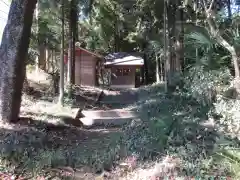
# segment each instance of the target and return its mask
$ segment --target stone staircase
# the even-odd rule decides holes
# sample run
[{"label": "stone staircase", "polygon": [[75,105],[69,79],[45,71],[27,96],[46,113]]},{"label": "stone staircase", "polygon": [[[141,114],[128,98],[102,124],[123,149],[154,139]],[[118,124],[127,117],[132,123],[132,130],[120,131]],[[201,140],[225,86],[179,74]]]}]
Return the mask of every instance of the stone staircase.
[{"label": "stone staircase", "polygon": [[122,109],[115,109],[111,110],[83,110],[81,113],[83,117],[80,118],[80,120],[83,124],[85,126],[101,125],[106,126],[112,126],[110,125],[116,126],[120,126],[125,124],[129,122],[133,119],[137,118],[137,115],[132,111],[130,111]]}]

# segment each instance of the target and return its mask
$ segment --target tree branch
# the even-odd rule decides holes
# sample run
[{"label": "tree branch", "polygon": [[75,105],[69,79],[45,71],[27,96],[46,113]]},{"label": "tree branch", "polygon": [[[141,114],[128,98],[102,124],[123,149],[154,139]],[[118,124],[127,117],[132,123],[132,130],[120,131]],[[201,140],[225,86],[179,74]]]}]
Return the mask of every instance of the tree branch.
[{"label": "tree branch", "polygon": [[213,7],[213,5],[215,1],[216,0],[212,0],[208,9],[206,0],[202,0],[206,15],[208,18],[211,14],[211,11]]},{"label": "tree branch", "polygon": [[234,63],[235,75],[236,77],[240,77],[240,74],[238,62],[238,58],[235,47],[228,42],[228,41],[223,38],[219,32],[219,30],[216,25],[216,22],[214,20],[212,13],[211,13],[214,1],[215,0],[212,0],[209,8],[207,8],[207,5],[206,0],[202,0],[206,15],[206,19],[209,27],[210,29],[210,34],[215,38],[217,42],[223,46],[224,48],[228,50],[232,57],[233,65]]},{"label": "tree branch", "polygon": [[207,5],[206,0],[202,0],[202,3],[204,7],[205,11],[206,13],[208,9],[207,10]]},{"label": "tree branch", "polygon": [[212,0],[212,1],[208,9],[208,12],[210,12],[212,8],[215,1],[216,0]]}]

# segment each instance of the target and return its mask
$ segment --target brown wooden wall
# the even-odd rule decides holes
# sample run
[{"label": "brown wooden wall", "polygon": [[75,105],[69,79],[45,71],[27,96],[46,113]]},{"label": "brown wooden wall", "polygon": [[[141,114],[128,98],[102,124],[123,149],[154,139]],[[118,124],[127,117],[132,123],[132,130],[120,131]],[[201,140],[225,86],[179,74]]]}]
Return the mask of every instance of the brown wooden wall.
[{"label": "brown wooden wall", "polygon": [[87,53],[82,51],[80,56],[76,56],[75,71],[75,81],[76,85],[91,86],[95,86],[97,82],[96,81],[96,64],[97,60],[96,57],[93,56]]},{"label": "brown wooden wall", "polygon": [[111,85],[112,87],[116,87],[125,88],[125,87],[134,88],[135,86],[135,81],[136,67],[134,66],[113,66],[111,69],[112,73],[114,73],[114,75],[117,71],[117,69],[130,69],[130,73],[129,71],[128,75],[113,77],[111,79]]}]

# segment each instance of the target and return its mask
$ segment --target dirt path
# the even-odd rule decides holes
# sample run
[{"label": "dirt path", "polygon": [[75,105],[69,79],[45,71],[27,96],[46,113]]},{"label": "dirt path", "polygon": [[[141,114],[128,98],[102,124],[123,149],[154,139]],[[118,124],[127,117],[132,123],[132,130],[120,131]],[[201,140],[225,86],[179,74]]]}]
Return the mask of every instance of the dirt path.
[{"label": "dirt path", "polygon": [[[125,153],[119,146],[119,141],[123,135],[121,128],[121,124],[116,127],[108,126],[97,126],[85,129],[79,124],[65,124],[61,121],[61,117],[54,115],[55,103],[40,99],[29,99],[23,99],[21,110],[22,117],[17,124],[5,126],[1,126],[0,135],[0,146],[8,151],[1,153],[15,167],[14,173],[25,172],[39,172],[39,170],[44,169],[51,174],[53,172],[52,168],[59,170],[62,167],[68,167],[68,170],[64,170],[57,174],[68,174],[70,169],[70,175],[76,179],[94,179],[100,175],[98,173],[105,171],[110,171],[114,167],[114,163],[118,161],[121,157],[125,157]],[[101,100],[101,105],[109,105],[111,109],[119,108],[120,109],[133,103],[137,100],[137,94],[130,91],[126,91],[116,92],[112,91],[104,94]],[[21,154],[21,156],[17,155],[19,159],[16,161],[11,153],[11,152],[20,153],[24,151],[26,156]],[[47,156],[51,159],[46,160]],[[16,141],[18,144],[16,147]],[[115,116],[120,116],[119,114]]]},{"label": "dirt path", "polygon": [[130,105],[135,103],[138,99],[138,95],[136,91],[132,90],[122,90],[120,91],[104,91],[104,95],[103,96],[100,100],[100,104],[103,105],[108,105],[110,109],[123,108],[124,108]]},{"label": "dirt path", "polygon": [[133,111],[130,110],[125,107],[127,107],[134,104],[138,99],[138,96],[136,92],[132,90],[112,91],[107,91],[105,90],[102,96],[98,102],[99,109],[85,109],[81,112],[83,117],[80,119],[83,124],[83,125],[90,126],[96,125],[109,126],[116,126],[120,127],[125,124],[137,118],[137,114]]},{"label": "dirt path", "polygon": [[[7,149],[2,154],[10,163],[15,168],[9,173],[18,174],[24,172],[24,176],[28,176],[29,172],[41,173],[43,171],[48,173],[43,176],[55,176],[57,171],[57,176],[64,175],[70,176],[70,179],[96,179],[102,171],[110,171],[120,159],[126,156],[125,152],[119,145],[119,140],[123,137],[123,133],[121,129],[121,123],[117,127],[107,126],[96,126],[89,128],[83,128],[80,123],[65,123],[60,115],[65,111],[55,107],[54,97],[48,97],[43,94],[42,96],[24,95],[21,110],[21,118],[18,124],[2,125],[0,131],[0,145],[2,149]],[[98,105],[85,106],[85,110],[90,109],[112,110],[115,113],[110,113],[112,117],[105,119],[113,119],[127,113],[119,113],[124,108],[136,102],[138,99],[137,93],[131,90],[125,91],[105,91]],[[88,100],[85,96],[89,97],[94,97],[98,89],[85,89],[78,90],[82,93],[77,95],[76,100],[80,102],[77,106],[85,105]],[[42,88],[41,82],[33,77],[31,80]],[[34,89],[38,90],[38,87],[33,86]],[[103,179],[115,179],[106,177]],[[105,116],[106,111],[101,114]],[[17,154],[13,156],[12,152]],[[48,79],[44,77],[43,80]],[[48,86],[51,84],[48,82]],[[61,170],[63,168],[66,170]]]}]

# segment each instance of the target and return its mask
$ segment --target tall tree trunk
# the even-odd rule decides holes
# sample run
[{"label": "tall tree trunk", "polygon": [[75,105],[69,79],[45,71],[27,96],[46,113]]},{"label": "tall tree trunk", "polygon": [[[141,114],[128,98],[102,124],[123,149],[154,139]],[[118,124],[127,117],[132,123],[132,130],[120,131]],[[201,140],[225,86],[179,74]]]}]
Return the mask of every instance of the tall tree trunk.
[{"label": "tall tree trunk", "polygon": [[237,52],[234,46],[232,45],[223,38],[219,32],[220,32],[216,25],[214,20],[213,19],[212,15],[206,6],[205,5],[205,10],[207,22],[210,29],[210,31],[209,31],[212,37],[213,36],[216,40],[216,41],[220,44],[227,50],[228,50],[232,57],[233,65],[234,65],[235,75],[236,78],[240,78],[240,72],[239,68]]},{"label": "tall tree trunk", "polygon": [[78,42],[79,40],[79,25],[78,21],[79,13],[77,8],[76,10],[76,14],[77,12],[76,16],[77,20],[76,21],[76,28],[75,41]]},{"label": "tall tree trunk", "polygon": [[176,85],[176,79],[175,79],[177,71],[176,69],[177,65],[177,61],[175,52],[174,45],[176,45],[177,40],[176,39],[176,16],[177,6],[176,2],[169,2],[167,6],[167,10],[168,30],[168,51],[168,56],[169,70],[167,75],[168,77],[168,85],[172,90],[172,88],[174,89]]},{"label": "tall tree trunk", "polygon": [[75,47],[76,23],[77,20],[75,12],[77,7],[76,6],[75,0],[71,0],[70,5],[69,23],[69,45],[68,62],[68,97],[71,98],[72,96],[73,91],[72,90],[72,86],[74,85],[75,77]]},{"label": "tall tree trunk", "polygon": [[165,80],[164,71],[164,67],[163,56],[160,56],[160,79],[163,83]]},{"label": "tall tree trunk", "polygon": [[46,45],[45,50],[45,59],[46,61],[45,68],[47,72],[50,72],[49,69],[50,71],[49,66],[50,62],[49,61],[49,57],[50,55],[48,47]]},{"label": "tall tree trunk", "polygon": [[[39,39],[38,42],[39,42],[38,49],[39,54],[38,63],[38,68],[44,70],[45,70],[45,64],[46,66],[45,57],[46,57],[45,52],[47,51],[45,51],[46,49],[42,37],[37,38]],[[41,28],[39,28],[39,31],[41,31]],[[40,34],[39,36],[41,36]]]},{"label": "tall tree trunk", "polygon": [[77,4],[75,0],[72,0],[71,3],[71,13],[72,29],[72,71],[71,69],[72,73],[71,84],[74,85],[75,83],[75,58],[76,60],[75,51],[76,35],[77,25],[78,21],[77,14],[78,16],[77,9]]},{"label": "tall tree trunk", "polygon": [[72,77],[72,70],[73,54],[73,33],[72,35],[73,30],[72,15],[72,2],[71,0],[70,7],[70,14],[68,15],[69,23],[69,34],[68,36],[69,40],[68,57],[68,67],[67,74],[68,72],[67,76],[68,92],[68,97],[70,98],[72,94],[72,83],[71,85]]},{"label": "tall tree trunk", "polygon": [[183,10],[181,1],[179,1],[177,9],[176,18],[176,23],[177,21],[179,25],[179,29],[178,31],[176,27],[176,71],[179,72],[183,69],[182,65],[185,63],[183,63],[184,59],[184,53],[183,49],[184,39],[184,32],[183,21],[184,19],[183,14]]},{"label": "tall tree trunk", "polygon": [[147,42],[145,42],[147,41],[143,42],[143,51],[144,55],[143,53],[144,67],[144,79],[145,81],[144,82],[146,86],[149,82],[149,78],[148,67],[147,54],[146,50],[147,46]]},{"label": "tall tree trunk", "polygon": [[231,4],[231,0],[227,0],[227,4],[228,16],[229,20],[231,20],[232,16]]},{"label": "tall tree trunk", "polygon": [[[38,30],[36,30],[38,34],[39,32],[39,3],[36,4],[35,17],[37,29]],[[35,64],[36,72],[38,72],[39,68],[39,57],[40,59],[39,54],[37,57],[36,55]],[[38,52],[40,55],[40,49],[38,46]],[[39,34],[38,36],[38,42],[39,40]]]},{"label": "tall tree trunk", "polygon": [[68,54],[67,69],[67,83],[69,87],[71,85],[72,73],[72,42],[73,41],[69,40]]},{"label": "tall tree trunk", "polygon": [[39,68],[43,70],[46,70],[46,54],[45,56],[46,51],[46,47],[45,38],[42,34],[43,28],[41,24],[41,20],[40,19],[42,15],[41,12],[42,8],[41,6],[41,2],[37,3],[37,8],[36,12],[37,24],[38,28],[37,29],[38,35],[37,39],[38,37],[38,52],[39,54],[37,66],[38,66],[37,69],[39,69]]},{"label": "tall tree trunk", "polygon": [[141,85],[143,85],[145,81],[144,72],[144,67],[143,65],[140,69],[141,79]]},{"label": "tall tree trunk", "polygon": [[160,65],[158,55],[156,55],[155,59],[156,57],[156,83],[160,83]]},{"label": "tall tree trunk", "polygon": [[170,88],[170,87],[174,86],[173,81],[173,76],[175,69],[174,70],[175,64],[175,58],[173,54],[173,45],[174,39],[170,38],[173,37],[174,37],[175,29],[175,12],[172,12],[176,9],[175,8],[171,2],[169,2],[166,0],[165,0],[164,7],[164,33],[165,31],[164,40],[164,47],[165,66],[165,82],[166,80],[165,87],[165,91],[167,92]]},{"label": "tall tree trunk", "polygon": [[[195,20],[196,18],[195,23],[197,27],[198,24],[198,15],[199,3],[197,0],[194,5],[195,15]],[[199,50],[197,47],[195,50],[196,60],[196,62],[199,62]]]},{"label": "tall tree trunk", "polygon": [[0,92],[1,96],[0,101],[0,120],[4,122],[17,122],[20,110],[21,100],[23,84],[26,72],[26,63],[27,53],[29,45],[30,40],[31,30],[33,15],[37,0],[12,0],[9,13],[6,27],[5,27],[0,48],[0,60],[1,64],[0,69],[0,75],[1,79],[0,86]]},{"label": "tall tree trunk", "polygon": [[119,44],[118,33],[117,29],[118,27],[117,21],[116,19],[115,23],[114,27],[115,25],[114,34],[114,51],[117,52],[119,51],[118,42]]},{"label": "tall tree trunk", "polygon": [[[91,45],[90,49],[93,51],[95,51],[95,47],[94,36],[91,36],[91,42],[90,47]],[[90,21],[90,26],[93,27],[93,21],[92,10],[89,15]]]},{"label": "tall tree trunk", "polygon": [[164,0],[164,73],[165,79],[164,77],[165,81],[165,91],[167,94],[168,90],[168,75],[170,67],[170,62],[167,60],[169,60],[168,55],[168,42],[167,44],[168,36],[168,26],[167,9],[167,0]]},{"label": "tall tree trunk", "polygon": [[205,12],[206,18],[210,31],[209,31],[212,37],[213,36],[219,44],[221,44],[231,55],[234,68],[235,74],[235,87],[237,90],[239,94],[240,92],[240,73],[239,64],[238,62],[239,58],[235,47],[228,42],[228,41],[224,39],[220,33],[219,29],[218,29],[215,21],[213,17],[212,16],[212,12],[211,14],[213,3],[214,5],[214,0],[212,0],[209,7],[208,6],[206,0],[203,0],[203,5]]},{"label": "tall tree trunk", "polygon": [[65,18],[64,11],[64,0],[62,0],[62,22],[61,26],[62,30],[61,39],[62,37],[61,42],[61,53],[60,57],[61,55],[60,62],[60,76],[59,93],[59,101],[58,101],[61,106],[63,106],[64,102],[64,22],[65,24],[64,19]]}]

